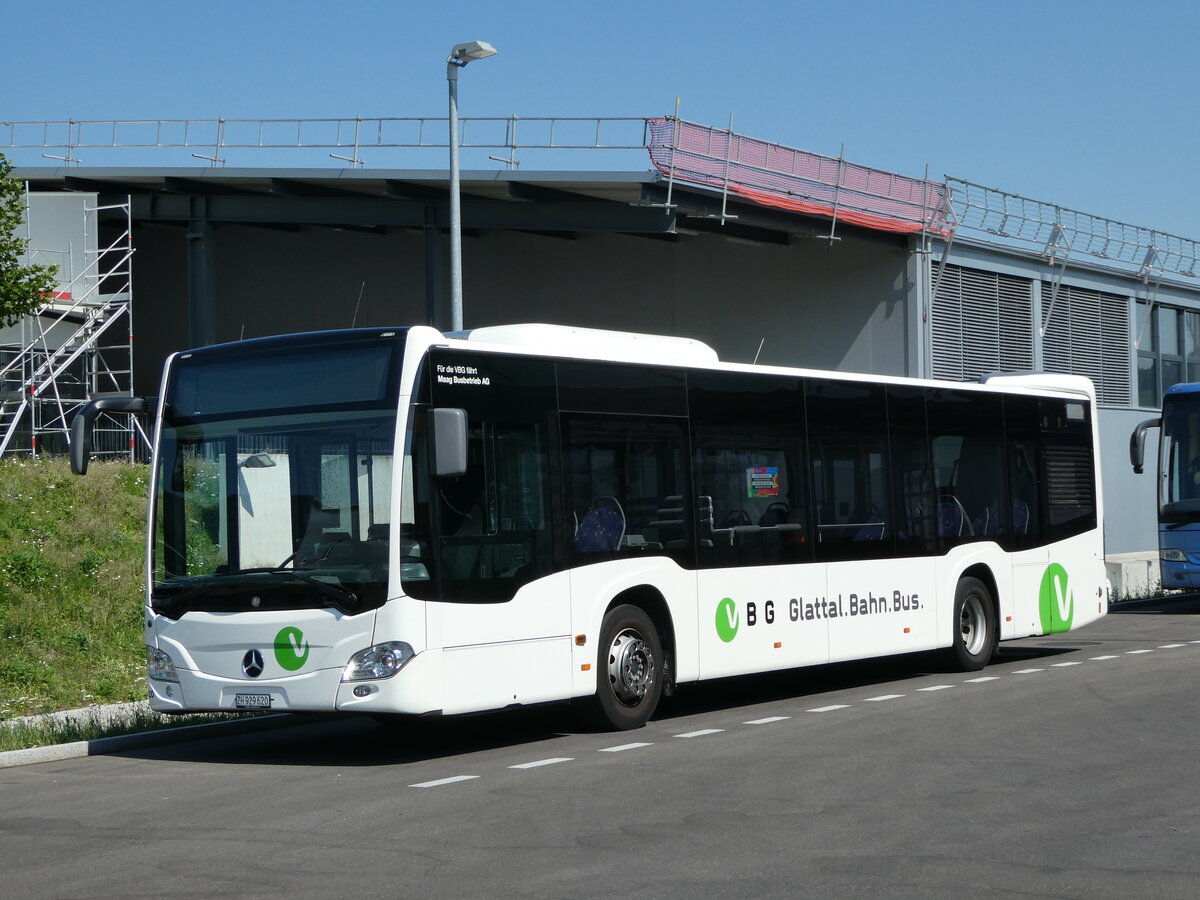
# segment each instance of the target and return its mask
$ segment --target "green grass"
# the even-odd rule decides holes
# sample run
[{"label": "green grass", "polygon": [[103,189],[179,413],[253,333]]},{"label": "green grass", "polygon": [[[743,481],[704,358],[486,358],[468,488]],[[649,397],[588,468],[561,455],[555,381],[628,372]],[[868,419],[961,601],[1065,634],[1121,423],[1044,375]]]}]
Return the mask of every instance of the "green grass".
[{"label": "green grass", "polygon": [[106,703],[144,699],[143,595],[147,467],[125,463],[94,461],[86,477],[73,477],[66,459],[39,460],[0,458],[0,721],[15,716]]}]

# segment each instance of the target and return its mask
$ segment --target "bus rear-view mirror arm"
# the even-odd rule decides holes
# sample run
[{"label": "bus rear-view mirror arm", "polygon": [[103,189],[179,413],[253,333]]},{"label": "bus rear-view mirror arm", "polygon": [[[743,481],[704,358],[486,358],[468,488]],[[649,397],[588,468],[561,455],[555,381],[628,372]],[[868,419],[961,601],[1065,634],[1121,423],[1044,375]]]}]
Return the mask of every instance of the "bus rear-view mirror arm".
[{"label": "bus rear-view mirror arm", "polygon": [[1130,442],[1130,460],[1135,474],[1142,474],[1143,470],[1146,433],[1150,428],[1156,428],[1161,426],[1162,418],[1151,418],[1138,424],[1131,435]]},{"label": "bus rear-view mirror arm", "polygon": [[81,408],[72,421],[71,425],[70,458],[72,471],[78,476],[86,474],[92,450],[93,430],[94,421],[101,412],[139,414],[147,412],[151,407],[151,401],[144,397],[107,397],[91,400]]},{"label": "bus rear-view mirror arm", "polygon": [[431,419],[430,428],[434,444],[434,476],[439,477],[451,477],[460,476],[466,473],[468,464],[467,437],[467,412],[462,408],[433,408],[430,414]]}]

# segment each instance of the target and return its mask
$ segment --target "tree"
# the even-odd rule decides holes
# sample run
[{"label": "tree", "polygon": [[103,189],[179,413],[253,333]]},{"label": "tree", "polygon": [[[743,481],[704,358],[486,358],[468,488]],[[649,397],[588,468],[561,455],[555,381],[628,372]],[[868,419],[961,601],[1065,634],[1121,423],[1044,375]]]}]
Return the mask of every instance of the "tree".
[{"label": "tree", "polygon": [[4,156],[0,153],[0,321],[8,327],[38,309],[56,289],[57,266],[22,263],[28,244],[27,240],[16,235],[21,224],[25,206],[23,184],[11,174],[12,166]]}]

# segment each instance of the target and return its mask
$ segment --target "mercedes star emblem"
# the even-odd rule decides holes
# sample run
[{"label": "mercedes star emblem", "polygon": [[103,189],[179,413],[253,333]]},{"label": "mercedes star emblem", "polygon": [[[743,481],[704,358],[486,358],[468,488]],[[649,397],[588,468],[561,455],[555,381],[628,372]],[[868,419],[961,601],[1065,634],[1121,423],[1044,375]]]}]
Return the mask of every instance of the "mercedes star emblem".
[{"label": "mercedes star emblem", "polygon": [[261,675],[264,670],[264,660],[260,651],[256,649],[252,649],[246,653],[243,658],[242,667],[245,674],[252,678],[256,678]]}]

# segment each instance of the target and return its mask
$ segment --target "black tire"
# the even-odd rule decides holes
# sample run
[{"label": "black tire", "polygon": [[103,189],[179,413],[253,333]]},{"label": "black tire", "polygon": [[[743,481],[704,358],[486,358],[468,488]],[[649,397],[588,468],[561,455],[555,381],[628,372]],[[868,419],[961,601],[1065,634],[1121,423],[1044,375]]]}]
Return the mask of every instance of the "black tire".
[{"label": "black tire", "polygon": [[960,580],[956,590],[953,617],[953,642],[946,654],[946,660],[955,669],[961,671],[978,671],[987,665],[995,651],[998,639],[998,623],[992,598],[984,583],[973,577],[965,577]]},{"label": "black tire", "polygon": [[651,619],[641,608],[631,605],[623,605],[614,608],[605,615],[601,626],[596,669],[596,691],[586,715],[594,726],[605,729],[628,730],[642,727],[655,711],[663,691],[665,659],[659,634]]}]

